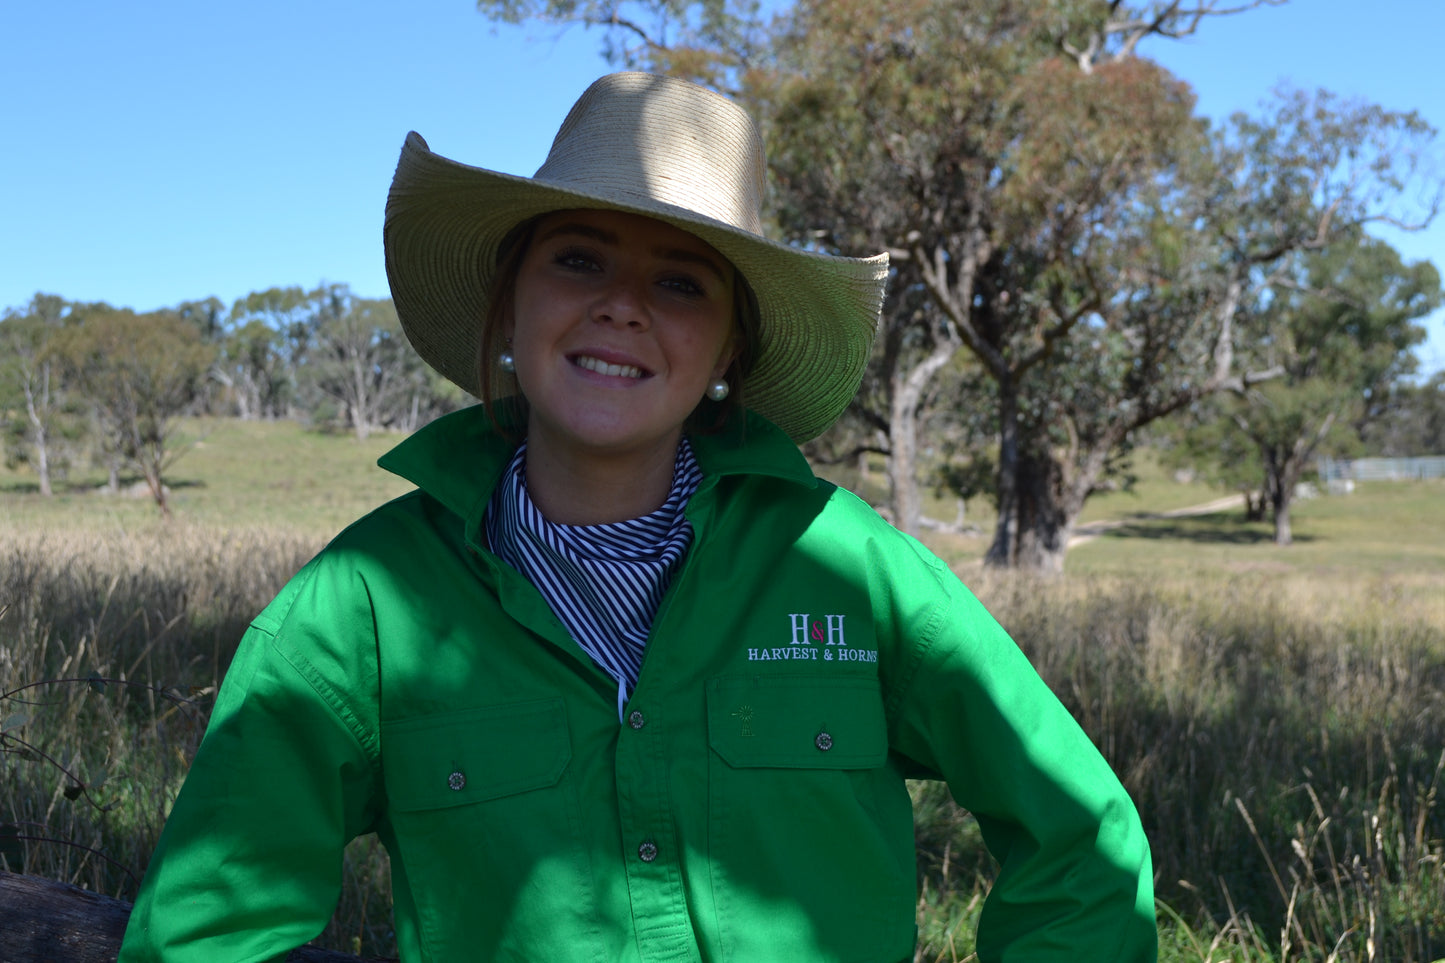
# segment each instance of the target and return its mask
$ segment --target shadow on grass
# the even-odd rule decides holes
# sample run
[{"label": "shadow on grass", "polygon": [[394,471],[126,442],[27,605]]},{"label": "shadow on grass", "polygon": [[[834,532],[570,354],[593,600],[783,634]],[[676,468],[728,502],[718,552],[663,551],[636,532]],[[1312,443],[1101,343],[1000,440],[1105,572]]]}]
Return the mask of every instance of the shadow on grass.
[{"label": "shadow on grass", "polygon": [[[1274,539],[1272,526],[1265,523],[1248,522],[1237,515],[1218,514],[1170,519],[1143,519],[1125,523],[1101,533],[1104,538],[1133,538],[1160,541],[1172,540],[1205,544],[1234,545],[1242,546],[1272,544]],[[1315,537],[1296,533],[1292,539],[1297,543],[1312,542]]]}]

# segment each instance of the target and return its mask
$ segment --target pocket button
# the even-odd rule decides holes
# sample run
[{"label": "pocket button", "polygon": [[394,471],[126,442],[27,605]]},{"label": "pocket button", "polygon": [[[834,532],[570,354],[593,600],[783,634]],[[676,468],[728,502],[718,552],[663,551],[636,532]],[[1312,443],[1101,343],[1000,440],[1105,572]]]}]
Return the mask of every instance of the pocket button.
[{"label": "pocket button", "polygon": [[818,733],[815,739],[815,746],[821,751],[825,752],[831,749],[833,745],[833,737],[825,730]]}]

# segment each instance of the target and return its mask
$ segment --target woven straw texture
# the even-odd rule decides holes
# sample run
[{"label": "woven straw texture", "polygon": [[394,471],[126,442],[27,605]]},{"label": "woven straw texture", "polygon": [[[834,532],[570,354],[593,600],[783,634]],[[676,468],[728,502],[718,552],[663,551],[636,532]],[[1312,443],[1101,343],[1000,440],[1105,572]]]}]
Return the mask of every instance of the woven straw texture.
[{"label": "woven straw texture", "polygon": [[607,75],[588,88],[563,122],[546,162],[531,179],[460,164],[433,153],[416,132],[406,138],[387,203],[384,233],[387,270],[397,311],[410,341],[424,360],[469,393],[480,394],[475,364],[500,243],[512,228],[527,219],[557,210],[588,208],[616,209],[654,217],[697,235],[727,257],[753,288],[760,307],[758,358],[743,387],[747,404],[799,442],[815,437],[835,421],[858,389],[876,327],[887,277],[887,255],[854,260],[808,252],[764,238],[760,220],[765,167],[761,138],[748,115],[723,96],[686,82],[638,72]]}]

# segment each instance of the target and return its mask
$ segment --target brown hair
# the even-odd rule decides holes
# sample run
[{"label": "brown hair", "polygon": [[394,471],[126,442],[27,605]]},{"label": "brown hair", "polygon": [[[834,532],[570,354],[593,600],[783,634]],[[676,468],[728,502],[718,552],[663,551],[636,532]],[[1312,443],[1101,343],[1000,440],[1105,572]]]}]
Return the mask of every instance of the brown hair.
[{"label": "brown hair", "polygon": [[526,402],[522,396],[514,374],[501,371],[496,361],[509,342],[504,333],[506,321],[512,311],[516,280],[533,238],[537,217],[520,223],[502,240],[497,257],[497,269],[492,282],[492,294],[484,314],[477,364],[481,399],[489,419],[504,436],[515,443],[520,443],[526,425]]}]

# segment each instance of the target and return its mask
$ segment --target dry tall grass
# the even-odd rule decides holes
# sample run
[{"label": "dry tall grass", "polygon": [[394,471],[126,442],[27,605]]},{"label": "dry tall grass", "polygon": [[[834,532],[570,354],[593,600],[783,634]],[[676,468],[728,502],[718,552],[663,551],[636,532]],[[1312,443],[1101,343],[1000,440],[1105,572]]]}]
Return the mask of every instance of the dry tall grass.
[{"label": "dry tall grass", "polygon": [[[1050,582],[995,576],[978,589],[1114,765],[1139,806],[1153,849],[1163,922],[1162,959],[1192,960],[1431,961],[1445,955],[1445,811],[1440,799],[1445,750],[1445,595],[1394,591],[1390,582],[1322,584],[1296,578],[1239,578],[1172,584],[1099,579]],[[954,876],[981,875],[987,858],[967,851],[971,830],[949,835]],[[932,935],[947,929],[934,920],[924,927],[924,959],[964,959]],[[940,864],[936,842],[924,839],[925,875]]]},{"label": "dry tall grass", "polygon": [[[1115,576],[1040,582],[1021,577],[981,576],[974,585],[1113,763],[1138,803],[1153,846],[1161,908],[1163,959],[1185,961],[1430,961],[1445,956],[1445,811],[1439,800],[1445,741],[1445,594],[1397,589],[1385,578],[1363,585],[1253,576],[1144,584]],[[0,551],[0,824],[0,858],[12,866],[129,899],[203,728],[212,695],[245,625],[321,541],[263,527],[226,529],[180,523],[140,534],[14,535]],[[920,960],[965,960],[991,868],[974,824],[936,787],[915,787],[920,859]],[[385,856],[372,840],[352,846],[344,899],[325,941],[339,950],[383,954],[390,948]]]}]

